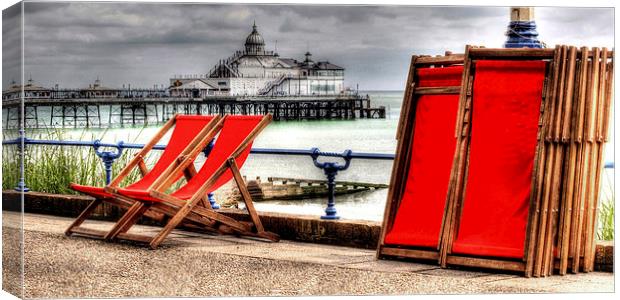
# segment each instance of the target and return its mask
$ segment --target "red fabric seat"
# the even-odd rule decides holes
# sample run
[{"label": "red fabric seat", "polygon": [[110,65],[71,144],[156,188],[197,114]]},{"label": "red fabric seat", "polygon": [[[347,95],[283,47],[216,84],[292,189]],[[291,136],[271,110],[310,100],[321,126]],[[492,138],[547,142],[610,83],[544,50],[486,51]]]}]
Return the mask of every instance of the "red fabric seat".
[{"label": "red fabric seat", "polygon": [[538,125],[546,65],[545,61],[478,61],[475,66],[476,74],[473,90],[473,103],[472,128],[469,155],[469,167],[461,216],[456,237],[452,247],[452,253],[488,257],[523,258],[526,229],[529,210],[530,194],[534,161],[537,143]]},{"label": "red fabric seat", "polygon": [[[180,199],[185,200],[189,199],[193,196],[203,183],[207,181],[212,174],[226,161],[239,145],[261,121],[264,116],[226,116],[222,130],[217,137],[213,148],[205,162],[196,175],[183,186],[170,195]],[[151,201],[156,202],[161,200],[149,196],[147,189],[137,189],[132,186],[127,188],[118,190],[119,194],[144,201]],[[209,188],[208,192],[212,192],[232,179],[232,172],[228,169],[223,175],[219,177],[215,184]],[[250,143],[242,153],[236,159],[237,164],[240,168],[248,157],[252,143]]]},{"label": "red fabric seat", "polygon": [[[418,98],[416,108],[414,134],[412,145],[412,151],[405,189],[391,230],[386,234],[385,243],[389,244],[436,248],[439,242],[439,238],[448,188],[450,173],[454,155],[456,141],[454,133],[458,107],[458,94],[442,94],[437,95],[423,95]],[[463,68],[462,66],[441,68],[426,68],[418,70],[418,87],[435,87],[460,86]]]},{"label": "red fabric seat", "polygon": [[[190,142],[213,118],[212,116],[177,115],[174,128],[165,150],[151,170],[142,178],[126,187],[129,189],[139,190],[148,188],[157,178],[179,155]],[[98,187],[86,186],[73,183],[69,187],[75,190],[98,198],[108,198],[114,196],[104,191],[102,187]]]},{"label": "red fabric seat", "polygon": [[96,198],[108,198],[112,196],[112,195],[104,191],[102,187],[97,187],[82,185],[74,183],[70,183],[70,188],[76,191],[92,196]]}]

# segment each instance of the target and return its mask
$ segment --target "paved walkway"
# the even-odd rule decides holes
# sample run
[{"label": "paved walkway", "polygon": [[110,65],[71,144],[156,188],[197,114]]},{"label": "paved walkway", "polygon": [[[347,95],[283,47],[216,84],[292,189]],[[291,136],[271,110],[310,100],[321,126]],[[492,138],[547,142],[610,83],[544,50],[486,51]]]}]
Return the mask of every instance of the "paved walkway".
[{"label": "paved walkway", "polygon": [[[130,244],[118,244],[76,237],[65,237],[63,232],[72,219],[44,215],[26,214],[24,218],[25,248],[25,297],[80,297],[197,296],[202,297],[219,296],[336,295],[361,295],[501,293],[600,292],[614,292],[613,274],[597,272],[583,274],[529,279],[514,275],[442,269],[432,265],[395,261],[375,260],[375,251],[362,249],[285,241],[271,243],[228,236],[206,235],[175,230],[158,251]],[[20,217],[17,213],[3,212],[3,234],[5,255],[3,263],[10,268],[17,251],[16,235]],[[94,228],[104,229],[110,226],[109,222],[89,221],[88,225]],[[158,228],[137,225],[135,232],[150,233],[156,232]],[[5,276],[5,287],[14,283]]]}]

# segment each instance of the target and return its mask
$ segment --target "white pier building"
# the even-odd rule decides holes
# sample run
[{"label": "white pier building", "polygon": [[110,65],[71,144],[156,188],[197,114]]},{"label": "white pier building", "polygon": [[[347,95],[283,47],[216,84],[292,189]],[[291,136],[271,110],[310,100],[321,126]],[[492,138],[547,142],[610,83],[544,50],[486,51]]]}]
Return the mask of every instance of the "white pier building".
[{"label": "white pier building", "polygon": [[177,97],[234,96],[311,96],[336,96],[344,93],[344,68],[326,61],[313,61],[311,53],[306,51],[304,61],[288,58],[283,58],[273,51],[266,51],[264,39],[257,30],[257,27],[254,23],[252,31],[246,39],[244,50],[235,52],[230,58],[220,60],[208,73],[203,75],[185,76],[170,79],[170,96]]}]

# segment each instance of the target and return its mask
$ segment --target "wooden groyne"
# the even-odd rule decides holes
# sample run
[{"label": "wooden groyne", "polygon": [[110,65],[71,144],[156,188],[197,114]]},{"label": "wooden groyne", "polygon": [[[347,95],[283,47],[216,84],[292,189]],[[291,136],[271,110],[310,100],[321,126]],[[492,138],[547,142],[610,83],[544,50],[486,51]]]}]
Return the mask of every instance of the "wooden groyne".
[{"label": "wooden groyne", "polygon": [[[276,121],[291,120],[321,120],[338,119],[343,120],[361,118],[386,118],[385,107],[371,107],[369,96],[342,95],[340,96],[317,96],[271,97],[260,96],[252,97],[229,97],[223,96],[200,98],[144,97],[52,98],[26,98],[24,105],[24,123],[26,128],[90,128],[136,126],[163,123],[176,113],[205,115],[207,114],[262,115],[271,113]],[[18,128],[21,117],[20,99],[3,100],[2,106],[4,117],[2,121],[5,128]]]},{"label": "wooden groyne", "polygon": [[[328,193],[326,180],[317,180],[275,177],[268,177],[267,181],[263,181],[259,176],[254,180],[246,180],[248,189],[254,201],[283,200],[295,200],[326,197]],[[358,182],[336,181],[335,195],[341,195],[386,188],[388,187],[384,184],[362,183]]]}]

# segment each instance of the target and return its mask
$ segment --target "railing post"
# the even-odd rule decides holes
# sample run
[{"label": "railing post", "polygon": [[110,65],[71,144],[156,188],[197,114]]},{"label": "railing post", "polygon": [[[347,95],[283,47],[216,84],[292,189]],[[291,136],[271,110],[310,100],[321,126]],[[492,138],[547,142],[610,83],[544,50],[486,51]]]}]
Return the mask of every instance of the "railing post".
[{"label": "railing post", "polygon": [[29,190],[26,185],[25,180],[25,166],[24,168],[25,160],[25,148],[27,140],[24,129],[19,129],[19,141],[17,144],[18,153],[21,158],[20,165],[20,178],[14,190],[22,192],[28,192]]},{"label": "railing post", "polygon": [[94,149],[97,156],[101,158],[104,165],[105,172],[106,176],[106,185],[110,183],[112,178],[112,166],[115,160],[121,156],[123,149],[122,147],[124,142],[123,141],[119,141],[115,148],[117,148],[117,152],[107,151],[99,151],[100,144],[100,140],[95,140],[93,144]]},{"label": "railing post", "polygon": [[334,162],[318,162],[317,160],[320,155],[323,154],[318,148],[312,148],[312,152],[311,156],[313,160],[314,165],[319,168],[323,169],[328,181],[328,199],[327,206],[325,210],[325,215],[321,216],[321,219],[334,220],[340,219],[340,216],[337,215],[337,211],[335,205],[335,178],[338,172],[338,171],[342,171],[347,169],[350,164],[352,151],[348,150],[344,151],[342,155],[345,161],[345,165]]},{"label": "railing post", "polygon": [[[213,209],[219,209],[220,207],[216,202],[214,195],[211,191],[210,193],[207,194],[210,204]],[[203,150],[205,157],[208,157],[214,145],[214,140],[212,140]]]}]

